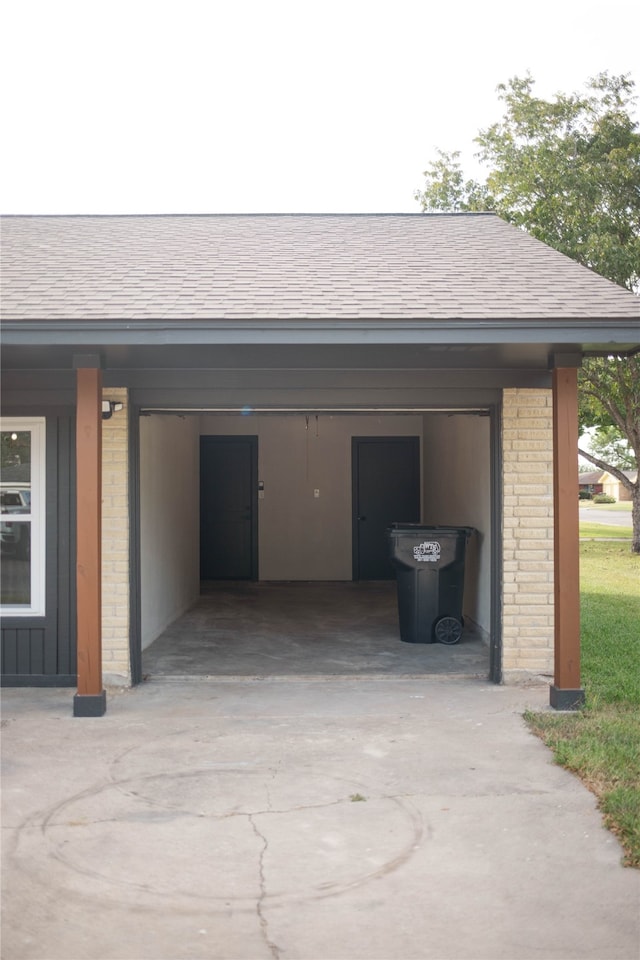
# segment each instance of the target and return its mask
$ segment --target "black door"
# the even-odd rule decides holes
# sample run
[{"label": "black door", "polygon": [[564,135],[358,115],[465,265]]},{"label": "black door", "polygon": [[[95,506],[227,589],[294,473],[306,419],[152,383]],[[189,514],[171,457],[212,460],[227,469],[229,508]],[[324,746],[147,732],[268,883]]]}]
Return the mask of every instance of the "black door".
[{"label": "black door", "polygon": [[352,442],[353,511],[353,580],[374,580],[393,579],[395,575],[388,556],[386,529],[394,522],[420,522],[420,466],[418,437],[384,438],[354,438]]},{"label": "black door", "polygon": [[202,580],[226,579],[251,580],[258,577],[257,548],[257,436],[230,437],[202,436],[200,446],[200,576]]}]

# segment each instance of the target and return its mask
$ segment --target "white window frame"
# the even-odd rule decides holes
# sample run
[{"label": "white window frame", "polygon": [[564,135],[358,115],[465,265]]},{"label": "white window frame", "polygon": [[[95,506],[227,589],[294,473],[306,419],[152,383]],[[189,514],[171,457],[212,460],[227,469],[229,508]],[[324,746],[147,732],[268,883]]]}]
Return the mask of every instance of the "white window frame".
[{"label": "white window frame", "polygon": [[31,521],[30,571],[31,583],[31,601],[29,605],[2,604],[0,608],[3,617],[30,617],[45,616],[46,549],[46,418],[2,417],[0,421],[1,432],[29,432],[31,436],[31,496],[30,513],[21,515],[24,521]]}]

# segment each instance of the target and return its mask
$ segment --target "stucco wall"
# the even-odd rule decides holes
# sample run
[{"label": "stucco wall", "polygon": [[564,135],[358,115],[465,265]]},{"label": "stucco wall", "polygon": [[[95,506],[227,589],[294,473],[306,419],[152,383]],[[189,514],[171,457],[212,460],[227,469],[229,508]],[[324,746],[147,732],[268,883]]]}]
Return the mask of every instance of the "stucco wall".
[{"label": "stucco wall", "polygon": [[551,673],[553,669],[554,620],[553,543],[553,451],[552,394],[550,390],[509,389],[504,391],[502,443],[503,458],[503,670],[505,681],[532,674]]},{"label": "stucco wall", "polygon": [[[353,436],[422,436],[422,419],[420,415],[385,416],[315,415],[292,414],[247,417],[201,416],[200,433],[209,435],[248,434],[259,437],[259,479],[264,482],[264,498],[259,501],[259,575],[261,580],[350,580],[352,576],[352,513],[351,440]],[[314,488],[320,491],[320,497],[314,498]]]},{"label": "stucco wall", "polygon": [[470,415],[425,414],[424,419],[424,521],[427,523],[474,527],[476,532],[468,544],[466,558],[464,612],[466,617],[474,621],[488,637],[490,626],[491,602],[491,477],[490,418]]},{"label": "stucco wall", "polygon": [[174,620],[193,604],[199,594],[199,466],[198,425],[196,417],[155,416],[140,418],[140,487],[142,492],[140,507],[141,601],[142,644],[143,650]]}]

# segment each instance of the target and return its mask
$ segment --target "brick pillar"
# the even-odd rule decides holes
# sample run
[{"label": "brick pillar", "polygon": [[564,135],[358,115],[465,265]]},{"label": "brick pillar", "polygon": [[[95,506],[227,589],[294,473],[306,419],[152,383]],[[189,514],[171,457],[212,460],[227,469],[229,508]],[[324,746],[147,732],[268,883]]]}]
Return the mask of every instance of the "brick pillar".
[{"label": "brick pillar", "polygon": [[552,392],[546,389],[506,389],[503,394],[503,430],[502,435],[503,481],[503,674],[506,683],[539,674],[551,674],[553,665],[554,618],[553,543],[553,457]]},{"label": "brick pillar", "polygon": [[130,616],[129,482],[128,390],[124,388],[104,388],[103,397],[121,405],[122,409],[114,412],[111,417],[103,422],[102,441],[102,663],[106,682],[116,685],[128,685],[131,679],[130,660]]}]

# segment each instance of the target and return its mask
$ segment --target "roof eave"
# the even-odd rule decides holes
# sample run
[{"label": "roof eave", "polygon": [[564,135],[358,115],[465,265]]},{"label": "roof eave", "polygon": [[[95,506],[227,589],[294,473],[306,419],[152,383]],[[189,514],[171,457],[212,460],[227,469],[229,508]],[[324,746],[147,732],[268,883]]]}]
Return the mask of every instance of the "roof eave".
[{"label": "roof eave", "polygon": [[562,343],[574,345],[587,352],[619,351],[632,352],[640,347],[640,321],[635,319],[578,318],[569,320],[529,319],[412,319],[283,319],[236,318],[204,320],[126,320],[4,320],[2,327],[2,340],[6,346],[53,345],[179,345],[248,343],[261,344],[445,344]]}]

